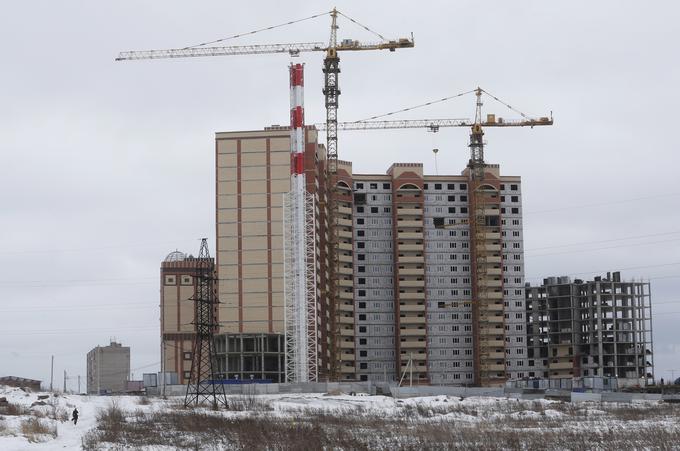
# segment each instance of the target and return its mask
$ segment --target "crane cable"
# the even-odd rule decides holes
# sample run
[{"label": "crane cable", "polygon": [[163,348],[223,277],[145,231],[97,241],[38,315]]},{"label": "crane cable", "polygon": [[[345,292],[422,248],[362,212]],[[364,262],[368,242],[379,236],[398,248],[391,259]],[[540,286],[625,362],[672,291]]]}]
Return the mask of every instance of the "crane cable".
[{"label": "crane cable", "polygon": [[377,119],[416,109],[427,106],[442,102],[468,94],[475,92],[475,90],[471,90],[469,91],[463,92],[436,100],[431,101],[421,104],[405,108],[387,113],[355,121],[352,123],[359,123],[363,122]]},{"label": "crane cable", "polygon": [[387,40],[384,36],[377,32],[360,23],[352,18],[346,15],[339,11],[335,11],[337,12],[337,14],[341,15],[352,22],[368,31],[369,32],[377,36],[384,41],[388,41]]},{"label": "crane cable", "polygon": [[[473,93],[477,90],[471,90],[436,100],[398,110],[383,114],[370,117],[352,122],[355,123],[359,123],[394,115],[400,113],[409,111],[453,99],[468,94]],[[478,88],[483,92],[512,111],[517,113],[527,120],[533,120],[528,115],[518,110],[502,100],[482,88]]]},{"label": "crane cable", "polygon": [[255,34],[260,32],[274,29],[289,25],[298,23],[330,14],[330,12],[324,12],[300,19],[283,23],[276,25],[267,27],[244,33],[234,35],[219,39],[185,47],[181,50],[186,50],[199,47],[213,44],[241,37]]},{"label": "crane cable", "polygon": [[521,115],[524,119],[528,120],[532,120],[532,118],[531,118],[522,112],[516,109],[510,105],[500,99],[487,91],[483,89],[479,88],[480,90],[497,101],[498,102],[505,106],[509,109]]}]

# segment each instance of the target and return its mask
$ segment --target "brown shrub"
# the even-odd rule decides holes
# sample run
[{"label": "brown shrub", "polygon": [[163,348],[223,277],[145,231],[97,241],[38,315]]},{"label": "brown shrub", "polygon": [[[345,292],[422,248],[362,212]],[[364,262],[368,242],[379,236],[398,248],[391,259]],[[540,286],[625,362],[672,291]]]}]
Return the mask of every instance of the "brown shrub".
[{"label": "brown shrub", "polygon": [[50,436],[53,438],[57,438],[57,430],[56,426],[53,426],[46,422],[34,417],[32,417],[21,422],[21,433],[27,438],[29,442],[36,442],[43,441],[45,436]]},{"label": "brown shrub", "polygon": [[15,416],[27,415],[30,414],[30,410],[22,405],[10,403],[9,402],[0,406],[0,415]]}]

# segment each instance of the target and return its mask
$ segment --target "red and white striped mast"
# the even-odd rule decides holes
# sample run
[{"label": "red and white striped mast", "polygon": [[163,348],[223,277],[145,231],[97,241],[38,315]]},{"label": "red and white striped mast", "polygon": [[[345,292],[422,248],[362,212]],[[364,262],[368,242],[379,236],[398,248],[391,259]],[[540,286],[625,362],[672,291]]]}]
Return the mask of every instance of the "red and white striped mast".
[{"label": "red and white striped mast", "polygon": [[305,164],[304,86],[304,66],[300,64],[290,64],[290,135],[291,151],[290,190],[284,197],[284,321],[286,348],[286,382],[313,382],[318,380],[316,306],[316,253],[314,197],[306,191]]}]

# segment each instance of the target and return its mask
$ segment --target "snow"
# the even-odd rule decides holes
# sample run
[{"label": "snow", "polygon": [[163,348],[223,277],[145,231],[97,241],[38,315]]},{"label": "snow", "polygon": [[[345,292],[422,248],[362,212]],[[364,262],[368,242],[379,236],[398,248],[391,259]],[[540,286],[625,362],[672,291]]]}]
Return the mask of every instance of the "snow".
[{"label": "snow", "polygon": [[[570,405],[579,411],[579,415],[572,414],[560,401],[540,400],[523,400],[488,397],[471,397],[465,398],[442,396],[396,399],[390,397],[311,394],[279,394],[256,396],[271,408],[266,415],[285,418],[320,411],[342,415],[378,415],[382,417],[405,417],[415,421],[456,424],[497,423],[503,427],[508,427],[506,421],[528,422],[529,427],[541,428],[541,422],[551,422],[552,428],[557,424],[564,428],[577,429],[587,427],[591,428],[628,427],[628,423],[612,418],[601,403],[589,402]],[[40,442],[32,443],[21,433],[21,423],[32,415],[12,416],[0,416],[0,451],[80,449],[82,437],[96,426],[98,412],[114,403],[124,411],[132,412],[138,410],[146,412],[172,410],[184,400],[180,398],[148,398],[148,402],[140,402],[140,396],[88,396],[67,394],[27,393],[19,389],[0,386],[0,398],[5,397],[8,402],[25,407],[35,414],[45,417],[40,420],[57,427],[57,437],[45,436],[39,437]],[[69,420],[74,406],[80,412],[77,426],[70,421],[53,420],[48,417],[54,411],[67,413]],[[222,411],[220,415],[236,418],[241,418],[262,413],[243,411]],[[656,403],[645,402],[644,404],[624,404],[631,408],[645,410]],[[44,406],[30,406],[38,400],[38,395],[50,395]],[[678,428],[673,418],[667,420],[668,429]],[[649,422],[642,420],[635,423],[637,427],[643,427]],[[162,448],[156,447],[148,449],[158,450]]]}]

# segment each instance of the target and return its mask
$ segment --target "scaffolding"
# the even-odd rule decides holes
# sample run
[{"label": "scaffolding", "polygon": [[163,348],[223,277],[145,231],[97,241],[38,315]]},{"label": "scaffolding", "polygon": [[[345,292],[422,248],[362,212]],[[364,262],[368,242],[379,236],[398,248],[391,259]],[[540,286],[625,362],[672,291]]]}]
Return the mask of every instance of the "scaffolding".
[{"label": "scaffolding", "polygon": [[[318,334],[316,304],[316,262],[315,211],[314,197],[306,192],[292,192],[284,194],[284,309],[285,347],[286,345],[285,370],[286,382],[316,382],[318,378]],[[304,218],[302,222],[303,228],[299,230],[300,216]]]}]

